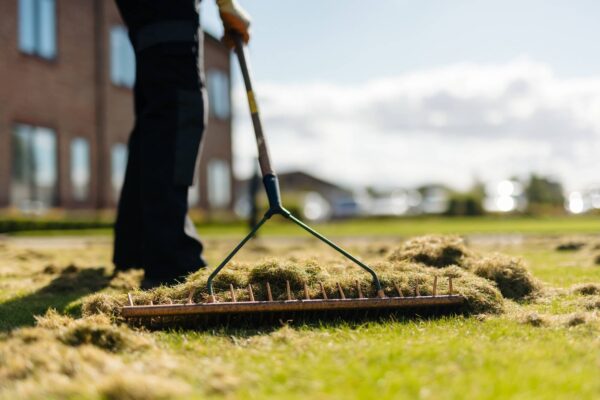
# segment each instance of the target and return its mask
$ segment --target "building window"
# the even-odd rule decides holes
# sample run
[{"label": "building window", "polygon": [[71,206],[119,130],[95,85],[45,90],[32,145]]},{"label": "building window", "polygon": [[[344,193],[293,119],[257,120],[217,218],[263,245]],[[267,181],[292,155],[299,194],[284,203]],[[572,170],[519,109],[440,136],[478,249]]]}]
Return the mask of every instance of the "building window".
[{"label": "building window", "polygon": [[224,208],[230,205],[231,193],[231,181],[229,165],[226,161],[219,159],[213,159],[208,162],[207,171],[207,178],[208,180],[207,185],[209,205],[213,208]]},{"label": "building window", "polygon": [[19,0],[19,49],[25,53],[39,56],[48,59],[55,58],[57,49],[56,38],[56,7],[55,0]]},{"label": "building window", "polygon": [[128,31],[122,26],[112,26],[110,33],[110,47],[111,51],[110,66],[111,81],[116,85],[130,88],[133,87],[135,80],[135,56],[133,48],[129,40]]},{"label": "building window", "polygon": [[111,153],[111,182],[113,193],[113,197],[116,202],[119,198],[120,192],[124,181],[128,155],[128,150],[126,145],[121,143],[117,143],[112,146]]},{"label": "building window", "polygon": [[11,204],[25,211],[39,211],[55,204],[57,192],[57,148],[55,132],[51,129],[26,125],[16,125],[13,131],[12,147]]},{"label": "building window", "polygon": [[88,140],[81,138],[76,138],[71,141],[70,148],[70,162],[71,160],[70,177],[71,181],[73,198],[78,201],[83,201],[87,200],[89,196],[90,180],[91,175],[90,168],[90,149]]},{"label": "building window", "polygon": [[228,75],[220,70],[212,69],[207,72],[207,87],[209,99],[209,106],[210,114],[220,119],[227,119],[230,115],[230,92]]}]

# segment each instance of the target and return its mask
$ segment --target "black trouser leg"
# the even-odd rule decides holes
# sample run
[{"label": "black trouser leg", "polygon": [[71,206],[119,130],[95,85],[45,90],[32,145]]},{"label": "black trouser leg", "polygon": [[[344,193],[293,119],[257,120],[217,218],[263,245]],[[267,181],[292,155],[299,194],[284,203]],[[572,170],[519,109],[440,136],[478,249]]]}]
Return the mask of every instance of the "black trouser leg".
[{"label": "black trouser leg", "polygon": [[119,267],[133,259],[135,254],[141,254],[141,264],[146,271],[146,277],[166,281],[186,274],[206,265],[202,257],[202,245],[188,216],[187,192],[192,182],[198,153],[205,123],[205,97],[200,79],[198,44],[175,42],[154,45],[137,52],[136,111],[136,128],[130,144],[130,156],[125,184],[123,188],[115,232],[115,264]]},{"label": "black trouser leg", "polygon": [[142,202],[141,187],[141,165],[140,136],[138,128],[134,128],[129,141],[128,150],[128,157],[126,173],[118,204],[117,215],[114,230],[114,251],[113,260],[116,270],[125,270],[131,268],[143,268],[143,254],[142,233],[143,229],[142,210],[141,206]]}]

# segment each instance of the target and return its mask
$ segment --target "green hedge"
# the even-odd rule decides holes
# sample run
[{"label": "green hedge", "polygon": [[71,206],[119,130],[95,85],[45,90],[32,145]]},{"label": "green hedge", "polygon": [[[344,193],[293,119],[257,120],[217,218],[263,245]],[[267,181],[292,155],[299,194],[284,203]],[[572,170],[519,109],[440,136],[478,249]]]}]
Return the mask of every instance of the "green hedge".
[{"label": "green hedge", "polygon": [[112,227],[113,223],[112,221],[104,220],[95,220],[91,219],[87,220],[82,219],[78,220],[69,219],[65,218],[60,220],[56,219],[33,218],[29,219],[21,218],[0,218],[0,233],[7,233],[23,231],[54,230],[69,230],[86,229],[107,228]]}]

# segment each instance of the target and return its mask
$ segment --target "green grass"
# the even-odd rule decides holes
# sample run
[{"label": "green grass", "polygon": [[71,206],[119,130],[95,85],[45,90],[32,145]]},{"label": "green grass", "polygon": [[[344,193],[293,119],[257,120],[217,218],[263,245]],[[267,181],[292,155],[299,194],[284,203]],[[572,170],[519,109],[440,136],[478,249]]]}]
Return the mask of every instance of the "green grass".
[{"label": "green grass", "polygon": [[[445,234],[513,234],[536,235],[556,235],[580,233],[598,233],[600,229],[600,220],[599,216],[528,217],[475,217],[471,218],[459,217],[454,218],[430,217],[383,219],[362,219],[331,222],[313,225],[325,235],[338,236],[412,236],[432,233]],[[200,234],[206,236],[240,236],[248,232],[247,224],[240,222],[223,224],[213,223],[196,225]],[[15,236],[111,235],[111,229],[102,229],[25,231],[10,233]],[[263,235],[284,236],[295,236],[301,234],[299,228],[284,220],[279,217],[275,217],[260,230]]]},{"label": "green grass", "polygon": [[[544,234],[520,242],[505,244],[491,240],[475,246],[481,250],[493,250],[524,257],[533,273],[545,286],[562,292],[531,303],[508,303],[506,314],[481,318],[450,317],[430,320],[411,319],[359,325],[335,324],[316,326],[280,327],[270,330],[165,331],[151,333],[157,344],[151,356],[135,353],[113,356],[131,363],[163,362],[163,355],[176,365],[176,374],[191,385],[191,398],[242,399],[559,399],[600,399],[600,325],[598,321],[570,327],[561,322],[543,328],[520,323],[521,316],[534,312],[559,318],[584,311],[580,304],[584,297],[566,291],[573,283],[600,282],[600,267],[592,263],[592,251],[558,252],[554,250],[556,239],[546,239],[564,234],[597,233],[598,223],[593,218],[541,220],[519,219],[499,220],[489,219],[422,219],[342,222],[320,226],[325,233],[336,236],[411,235],[423,233],[465,233],[498,235],[507,233]],[[49,307],[72,311],[83,296],[108,284],[99,272],[81,273],[68,277],[45,277],[38,272],[47,264],[63,265],[72,257],[85,269],[105,265],[110,255],[110,242],[102,240],[84,250],[49,250],[29,259],[18,259],[21,250],[0,249],[0,331],[5,333],[19,327],[33,325],[33,315],[42,313]],[[208,259],[218,259],[233,240],[222,236],[242,234],[243,226],[207,229],[214,243],[226,242],[218,247],[210,245]],[[289,235],[296,231],[277,222],[269,230],[269,235]],[[366,256],[368,246],[380,239],[373,237],[353,246],[359,255]],[[289,247],[273,245],[275,250],[268,255],[281,256],[289,252]],[[241,252],[240,259],[253,260],[256,254]]]},{"label": "green grass", "polygon": [[600,392],[598,376],[598,352],[600,348],[596,333],[584,327],[569,329],[537,328],[522,325],[504,318],[496,318],[483,322],[473,319],[450,318],[434,321],[409,321],[351,327],[347,326],[293,329],[284,328],[269,334],[261,334],[234,340],[227,334],[170,333],[160,335],[160,341],[175,351],[201,358],[218,359],[223,363],[233,366],[231,373],[247,378],[251,383],[239,387],[235,393],[237,398],[247,399],[262,398],[408,399],[419,398],[443,399],[560,398],[596,398]]}]

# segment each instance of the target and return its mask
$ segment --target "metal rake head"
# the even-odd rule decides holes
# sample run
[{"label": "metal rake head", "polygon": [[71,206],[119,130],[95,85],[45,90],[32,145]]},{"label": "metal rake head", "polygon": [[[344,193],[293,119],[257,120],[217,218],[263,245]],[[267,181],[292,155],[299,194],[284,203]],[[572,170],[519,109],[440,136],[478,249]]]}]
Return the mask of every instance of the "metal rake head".
[{"label": "metal rake head", "polygon": [[[355,282],[355,297],[348,296],[340,283],[336,282],[336,296],[329,295],[320,281],[318,297],[311,297],[308,284],[303,283],[302,298],[295,298],[289,280],[286,283],[284,299],[275,299],[269,282],[264,282],[264,298],[258,299],[252,284],[242,289],[229,284],[229,291],[226,295],[229,301],[217,301],[214,295],[208,297],[207,302],[193,303],[195,290],[191,290],[186,301],[175,303],[171,301],[166,304],[152,304],[136,305],[133,296],[129,294],[129,304],[121,309],[121,316],[131,324],[149,327],[160,327],[171,326],[208,328],[217,325],[251,325],[272,324],[278,322],[344,319],[343,320],[371,319],[396,314],[438,315],[457,311],[464,301],[463,297],[453,292],[452,278],[448,278],[448,293],[439,294],[437,288],[438,277],[434,277],[431,295],[421,296],[418,283],[410,292],[402,291],[398,283],[394,284],[396,293],[392,296],[367,297],[358,281]],[[244,301],[238,300],[244,296]]]}]

